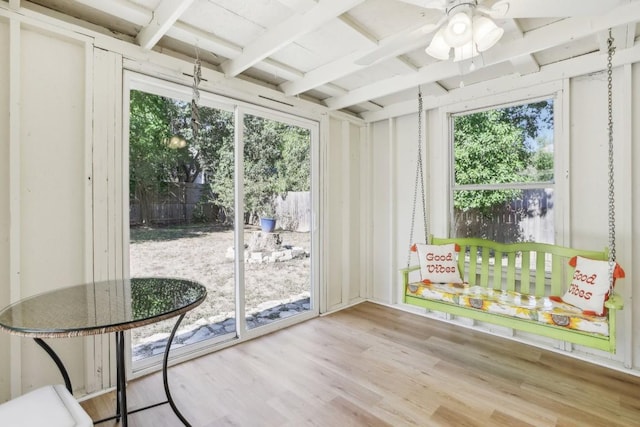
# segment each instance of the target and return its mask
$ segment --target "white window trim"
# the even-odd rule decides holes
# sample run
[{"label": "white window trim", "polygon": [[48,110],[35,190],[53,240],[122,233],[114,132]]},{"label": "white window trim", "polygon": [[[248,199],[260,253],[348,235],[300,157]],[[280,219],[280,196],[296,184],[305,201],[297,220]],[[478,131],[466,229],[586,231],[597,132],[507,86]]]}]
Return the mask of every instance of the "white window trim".
[{"label": "white window trim", "polygon": [[[472,190],[481,189],[522,188],[536,188],[545,187],[554,189],[554,204],[558,208],[554,210],[554,244],[565,245],[568,240],[568,226],[570,215],[570,205],[568,196],[570,187],[569,164],[569,127],[563,124],[568,120],[568,116],[565,112],[569,101],[568,80],[560,80],[536,86],[512,91],[443,106],[439,110],[442,130],[440,142],[434,148],[448,153],[448,161],[445,166],[448,179],[447,186],[448,195],[441,208],[446,210],[446,224],[433,224],[433,230],[446,230],[451,233],[453,225],[453,190],[468,189]],[[454,186],[453,169],[453,116],[488,110],[494,108],[502,108],[541,100],[554,98],[554,182],[512,184],[503,187],[499,184],[470,186]]]}]

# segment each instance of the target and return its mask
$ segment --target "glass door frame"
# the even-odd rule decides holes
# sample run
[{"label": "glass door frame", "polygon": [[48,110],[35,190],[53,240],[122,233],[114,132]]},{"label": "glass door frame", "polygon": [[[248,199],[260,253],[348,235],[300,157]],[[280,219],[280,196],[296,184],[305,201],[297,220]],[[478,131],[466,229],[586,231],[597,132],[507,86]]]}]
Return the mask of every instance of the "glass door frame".
[{"label": "glass door frame", "polygon": [[242,224],[244,220],[243,216],[244,208],[244,119],[245,115],[251,115],[308,129],[310,134],[311,166],[311,266],[310,277],[311,281],[310,298],[311,306],[309,311],[266,325],[251,329],[247,329],[244,302],[245,298],[244,263],[244,231],[240,228],[235,226],[236,294],[236,330],[239,339],[251,339],[311,318],[318,316],[320,311],[319,291],[320,275],[319,261],[320,255],[318,218],[319,194],[319,123],[317,122],[257,106],[239,103],[235,110],[235,158],[236,164],[234,169],[235,177],[235,224]]},{"label": "glass door frame", "polygon": [[[207,107],[223,110],[234,114],[234,149],[235,154],[234,181],[235,206],[234,229],[234,247],[235,313],[236,327],[235,334],[231,333],[180,348],[172,349],[169,365],[183,362],[240,342],[266,334],[318,316],[320,311],[320,274],[321,254],[319,241],[320,231],[318,223],[320,200],[320,183],[319,179],[320,149],[319,122],[306,118],[214,94],[200,88],[200,104]],[[308,129],[310,134],[311,184],[311,269],[310,310],[270,324],[251,329],[246,328],[244,300],[245,293],[244,274],[244,243],[244,170],[243,166],[244,134],[244,116],[247,114],[274,120]],[[192,88],[187,82],[177,83],[125,70],[123,77],[123,152],[122,161],[124,178],[122,191],[123,203],[123,221],[127,221],[123,229],[123,270],[126,276],[130,275],[129,253],[130,237],[130,229],[127,225],[129,216],[129,138],[130,90],[139,90],[152,94],[190,102],[192,95]],[[136,378],[160,370],[162,355],[154,356],[132,364],[130,335],[127,335],[126,344],[127,378]]]}]

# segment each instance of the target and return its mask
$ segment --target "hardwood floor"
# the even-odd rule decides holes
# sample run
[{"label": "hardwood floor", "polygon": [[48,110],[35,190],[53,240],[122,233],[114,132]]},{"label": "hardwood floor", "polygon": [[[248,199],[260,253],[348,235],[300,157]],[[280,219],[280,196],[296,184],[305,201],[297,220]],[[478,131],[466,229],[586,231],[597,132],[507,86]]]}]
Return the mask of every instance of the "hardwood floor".
[{"label": "hardwood floor", "polygon": [[[170,368],[169,377],[173,397],[184,415],[196,427],[225,426],[504,426],[640,426],[640,378],[579,361],[554,353],[446,324],[370,303],[363,303],[355,307],[301,324]],[[155,374],[129,383],[129,407],[163,399],[162,376]],[[129,425],[133,427],[181,426],[168,404],[129,416]],[[110,415],[116,406],[112,393],[84,402],[83,406],[95,420]],[[99,424],[106,427],[116,425],[113,421]]]}]

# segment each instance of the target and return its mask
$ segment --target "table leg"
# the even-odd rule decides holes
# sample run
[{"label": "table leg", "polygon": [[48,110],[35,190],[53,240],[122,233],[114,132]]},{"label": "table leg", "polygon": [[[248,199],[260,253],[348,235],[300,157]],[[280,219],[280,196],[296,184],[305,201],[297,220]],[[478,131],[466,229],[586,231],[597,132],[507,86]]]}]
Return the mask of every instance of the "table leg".
[{"label": "table leg", "polygon": [[57,366],[61,373],[65,383],[65,386],[70,393],[73,393],[72,387],[68,373],[61,360],[58,356],[49,345],[44,342],[41,338],[34,338],[34,341],[42,348],[43,348],[52,359]]},{"label": "table leg", "polygon": [[116,367],[117,371],[116,394],[117,405],[116,410],[116,416],[103,419],[94,422],[94,424],[99,424],[109,420],[116,419],[118,422],[122,417],[122,427],[127,427],[128,421],[128,414],[131,414],[158,406],[169,403],[174,413],[186,427],[192,427],[178,409],[173,400],[170,392],[167,375],[168,360],[170,348],[179,326],[185,315],[185,313],[179,316],[168,339],[164,354],[162,367],[163,383],[167,401],[157,403],[130,411],[128,411],[127,404],[126,389],[124,331],[116,332]]},{"label": "table leg", "polygon": [[163,381],[165,392],[168,402],[175,414],[182,422],[186,427],[192,427],[189,423],[180,412],[174,402],[172,398],[170,393],[167,375],[167,369],[169,353],[172,343],[179,326],[185,315],[186,314],[181,314],[173,328],[171,333],[168,339],[164,354],[162,370],[163,376]]},{"label": "table leg", "polygon": [[116,384],[117,388],[116,393],[117,399],[116,420],[120,420],[122,417],[122,427],[127,427],[128,423],[128,414],[126,390],[126,383],[125,360],[124,361],[125,353],[124,332],[119,330],[116,334],[116,358],[117,380]]}]

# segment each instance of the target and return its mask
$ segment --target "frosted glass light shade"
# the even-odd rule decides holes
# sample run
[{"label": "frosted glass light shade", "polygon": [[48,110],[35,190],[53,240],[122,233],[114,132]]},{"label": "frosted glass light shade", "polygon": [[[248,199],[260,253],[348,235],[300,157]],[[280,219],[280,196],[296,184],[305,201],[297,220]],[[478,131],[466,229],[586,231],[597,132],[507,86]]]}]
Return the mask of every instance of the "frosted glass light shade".
[{"label": "frosted glass light shade", "polygon": [[455,48],[463,45],[471,39],[472,33],[472,22],[470,16],[465,12],[459,12],[449,18],[449,22],[444,30],[443,35],[444,39],[448,45]]},{"label": "frosted glass light shade", "polygon": [[473,19],[473,37],[476,47],[479,52],[483,52],[495,45],[504,33],[504,29],[499,27],[490,19],[484,16],[475,16]]},{"label": "frosted glass light shade", "polygon": [[450,55],[450,47],[445,41],[443,35],[443,29],[441,28],[434,36],[430,44],[425,50],[426,53],[433,57],[437,59],[444,60],[448,60]]},{"label": "frosted glass light shade", "polygon": [[460,47],[454,48],[454,57],[453,61],[456,62],[472,58],[479,55],[478,49],[477,51],[475,44],[470,41],[468,43]]}]

